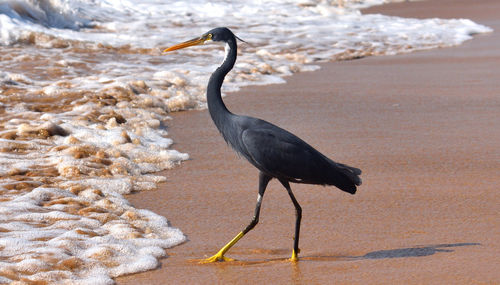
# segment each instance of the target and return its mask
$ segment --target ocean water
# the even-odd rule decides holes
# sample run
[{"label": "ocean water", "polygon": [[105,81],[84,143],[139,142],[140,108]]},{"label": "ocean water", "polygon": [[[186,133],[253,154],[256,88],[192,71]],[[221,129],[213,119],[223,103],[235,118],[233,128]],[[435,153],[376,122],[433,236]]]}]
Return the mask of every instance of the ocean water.
[{"label": "ocean water", "polygon": [[288,1],[284,0],[212,1],[196,0],[185,2],[166,0],[0,0],[0,283],[43,280],[62,283],[95,284],[113,283],[113,277],[156,268],[166,249],[184,242],[186,238],[180,230],[169,225],[167,218],[129,204],[123,194],[154,189],[166,179],[156,173],[174,166],[190,157],[171,148],[172,140],[168,137],[167,126],[175,123],[169,119],[169,112],[206,107],[204,91],[209,76],[225,54],[219,47],[208,45],[162,55],[165,47],[200,35],[213,27],[227,26],[248,43],[240,44],[238,61],[233,72],[227,76],[223,92],[235,91],[241,86],[284,82],[283,76],[316,69],[315,62],[350,59],[366,56],[404,53],[419,50],[457,45],[491,29],[466,19],[408,19],[378,15],[363,15],[358,9],[385,2],[381,0],[336,1],[316,0]]}]

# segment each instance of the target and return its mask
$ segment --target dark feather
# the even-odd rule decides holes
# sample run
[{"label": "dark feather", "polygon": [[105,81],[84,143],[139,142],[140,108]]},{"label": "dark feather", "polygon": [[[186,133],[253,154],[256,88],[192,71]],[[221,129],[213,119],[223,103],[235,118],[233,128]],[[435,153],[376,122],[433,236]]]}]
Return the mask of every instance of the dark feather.
[{"label": "dark feather", "polygon": [[361,185],[361,180],[358,175],[362,172],[359,169],[335,162],[325,156],[296,136],[289,132],[265,121],[250,117],[240,117],[241,125],[245,126],[241,132],[241,140],[243,148],[238,150],[244,156],[256,167],[263,172],[273,177],[293,182],[300,183],[327,185],[334,185],[347,192],[354,194],[356,190],[356,185]]}]

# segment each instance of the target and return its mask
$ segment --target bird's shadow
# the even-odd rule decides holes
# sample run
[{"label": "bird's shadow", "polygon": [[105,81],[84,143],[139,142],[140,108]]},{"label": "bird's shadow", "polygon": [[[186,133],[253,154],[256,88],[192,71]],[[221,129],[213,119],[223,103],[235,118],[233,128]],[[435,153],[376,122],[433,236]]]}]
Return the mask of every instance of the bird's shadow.
[{"label": "bird's shadow", "polygon": [[433,255],[438,252],[453,252],[454,250],[450,248],[469,246],[476,246],[481,244],[479,243],[456,243],[452,244],[441,244],[425,246],[421,246],[408,248],[395,249],[387,250],[382,250],[370,252],[362,256],[356,257],[352,257],[359,259],[379,259],[396,258],[419,257],[423,257]]},{"label": "bird's shadow", "polygon": [[439,252],[445,252],[449,253],[455,251],[452,248],[467,246],[475,246],[482,245],[479,243],[455,243],[451,244],[439,244],[422,246],[418,246],[406,248],[373,251],[365,254],[361,256],[306,256],[301,259],[318,260],[322,260],[341,259],[348,260],[381,259],[399,258],[420,257],[424,257],[433,255]]}]

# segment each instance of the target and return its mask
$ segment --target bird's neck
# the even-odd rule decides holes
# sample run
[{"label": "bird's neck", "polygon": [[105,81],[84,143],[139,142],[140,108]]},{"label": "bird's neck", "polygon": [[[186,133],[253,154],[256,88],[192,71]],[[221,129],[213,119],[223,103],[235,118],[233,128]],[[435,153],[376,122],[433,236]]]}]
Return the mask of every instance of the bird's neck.
[{"label": "bird's neck", "polygon": [[236,56],[237,50],[236,40],[231,40],[226,43],[225,52],[226,50],[226,55],[223,62],[212,74],[209,80],[207,91],[207,101],[209,112],[215,124],[222,133],[223,131],[223,124],[228,121],[227,118],[232,114],[227,108],[222,100],[221,94],[221,90],[222,84],[226,75],[233,67],[235,63],[237,55]]}]

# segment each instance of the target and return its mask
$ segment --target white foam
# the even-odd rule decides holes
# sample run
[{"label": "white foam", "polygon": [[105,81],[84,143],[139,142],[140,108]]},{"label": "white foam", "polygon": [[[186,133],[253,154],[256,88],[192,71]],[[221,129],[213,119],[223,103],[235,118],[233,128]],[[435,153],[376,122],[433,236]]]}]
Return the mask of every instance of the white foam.
[{"label": "white foam", "polygon": [[[105,185],[87,181],[94,186],[98,185],[103,191],[107,190],[111,196],[104,196],[91,207],[99,207],[97,212],[89,211],[85,218],[65,212],[67,209],[60,208],[61,204],[56,203],[48,207],[41,205],[63,197],[70,198],[73,203],[90,204],[85,195],[75,195],[61,189],[38,188],[7,203],[2,203],[2,209],[8,208],[14,211],[4,211],[1,218],[4,231],[0,239],[1,253],[3,257],[15,256],[18,262],[0,263],[0,272],[8,269],[23,272],[33,280],[41,280],[49,275],[35,275],[39,271],[52,271],[54,280],[64,279],[89,280],[95,272],[87,269],[94,267],[102,271],[101,279],[107,280],[106,275],[113,277],[121,275],[155,268],[158,264],[157,258],[164,256],[164,248],[169,247],[185,240],[183,234],[178,230],[169,227],[166,219],[149,211],[134,209],[120,194],[113,192]],[[29,213],[19,207],[19,203],[29,203]],[[53,264],[53,259],[60,260],[59,264]],[[108,265],[104,267],[101,263],[105,261]],[[113,218],[106,222],[107,216]],[[60,269],[54,271],[54,267]]]}]

